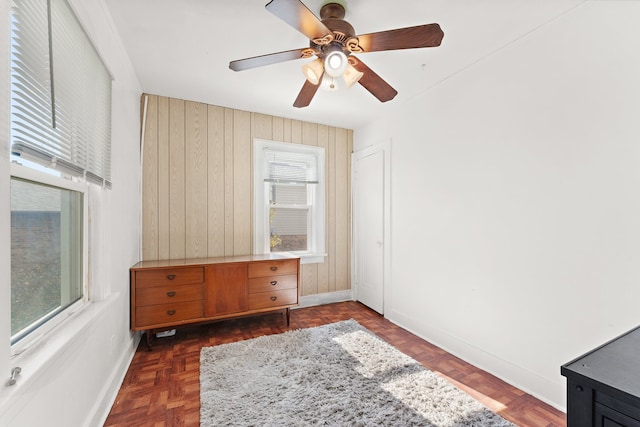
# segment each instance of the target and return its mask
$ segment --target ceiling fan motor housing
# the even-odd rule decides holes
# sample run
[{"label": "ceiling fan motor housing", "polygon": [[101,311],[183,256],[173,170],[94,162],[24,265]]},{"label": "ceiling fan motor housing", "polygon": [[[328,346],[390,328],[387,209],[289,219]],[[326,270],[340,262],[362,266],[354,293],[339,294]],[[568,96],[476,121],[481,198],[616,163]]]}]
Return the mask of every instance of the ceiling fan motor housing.
[{"label": "ceiling fan motor housing", "polygon": [[345,15],[345,9],[340,3],[328,3],[321,7],[320,13],[321,21],[327,28],[331,30],[333,37],[333,41],[329,44],[339,43],[342,47],[343,52],[348,55],[352,52],[356,52],[360,51],[357,37],[355,37],[355,31],[352,25],[343,19]]}]

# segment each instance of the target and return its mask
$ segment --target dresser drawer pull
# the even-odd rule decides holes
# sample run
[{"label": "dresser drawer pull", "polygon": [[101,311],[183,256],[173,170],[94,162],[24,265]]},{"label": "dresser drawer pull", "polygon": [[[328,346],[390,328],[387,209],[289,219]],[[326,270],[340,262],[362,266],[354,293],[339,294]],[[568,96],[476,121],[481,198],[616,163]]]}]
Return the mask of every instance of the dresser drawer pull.
[{"label": "dresser drawer pull", "polygon": [[272,281],[269,283],[273,286],[276,286],[278,282],[276,281]]},{"label": "dresser drawer pull", "polygon": [[270,297],[271,301],[276,301],[277,300],[277,296],[274,296]]},{"label": "dresser drawer pull", "polygon": [[173,297],[177,294],[176,293],[175,291],[169,291],[171,292],[167,292],[166,295],[169,297]]},{"label": "dresser drawer pull", "polygon": [[168,310],[167,313],[170,317],[171,316],[175,315],[176,311],[177,310]]},{"label": "dresser drawer pull", "polygon": [[174,280],[176,276],[175,274],[170,274],[166,276],[168,280]]},{"label": "dresser drawer pull", "polygon": [[271,271],[275,271],[279,268],[276,266],[271,266],[270,269]]}]

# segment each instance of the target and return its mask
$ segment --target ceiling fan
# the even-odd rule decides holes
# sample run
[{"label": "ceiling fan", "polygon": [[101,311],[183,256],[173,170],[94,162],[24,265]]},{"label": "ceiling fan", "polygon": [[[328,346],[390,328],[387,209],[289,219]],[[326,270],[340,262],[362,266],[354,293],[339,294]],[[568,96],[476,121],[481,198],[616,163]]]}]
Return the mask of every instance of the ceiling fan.
[{"label": "ceiling fan", "polygon": [[313,61],[303,66],[303,72],[307,78],[293,105],[298,108],[308,106],[322,83],[326,82],[330,88],[335,87],[336,81],[340,79],[348,86],[358,82],[381,102],[389,101],[397,95],[397,91],[353,54],[390,50],[418,48],[439,46],[444,35],[439,25],[435,23],[360,35],[355,35],[355,31],[351,24],[344,20],[345,12],[344,6],[338,3],[330,2],[322,6],[319,19],[299,0],[272,0],[264,7],[269,11],[309,38],[311,44],[307,47],[232,61],[228,65],[234,72],[296,59],[317,57]]}]

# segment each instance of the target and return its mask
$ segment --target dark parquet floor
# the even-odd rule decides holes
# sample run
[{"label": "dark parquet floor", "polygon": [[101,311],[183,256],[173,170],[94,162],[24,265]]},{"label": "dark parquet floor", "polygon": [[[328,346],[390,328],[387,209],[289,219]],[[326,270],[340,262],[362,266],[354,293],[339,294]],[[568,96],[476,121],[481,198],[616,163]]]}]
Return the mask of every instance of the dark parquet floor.
[{"label": "dark parquet floor", "polygon": [[393,324],[380,315],[357,302],[350,301],[341,303],[291,310],[291,324],[287,328],[282,312],[178,328],[175,336],[154,340],[152,351],[147,351],[144,338],[136,352],[105,425],[110,427],[135,426],[173,427],[199,425],[199,354],[202,347],[238,341],[264,335],[281,333],[287,330],[316,326],[353,318],[372,332],[473,396],[500,415],[521,427],[562,427],[566,425],[564,413],[429,343]]}]

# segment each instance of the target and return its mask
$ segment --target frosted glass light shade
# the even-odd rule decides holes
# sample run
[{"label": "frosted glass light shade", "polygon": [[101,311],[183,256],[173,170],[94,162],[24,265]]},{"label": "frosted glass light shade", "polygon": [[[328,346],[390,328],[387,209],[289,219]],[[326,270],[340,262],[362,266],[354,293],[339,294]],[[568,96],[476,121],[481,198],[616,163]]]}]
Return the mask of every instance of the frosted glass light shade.
[{"label": "frosted glass light shade", "polygon": [[322,60],[320,59],[316,59],[309,63],[302,65],[302,71],[306,78],[309,82],[315,85],[319,84],[321,79],[324,72]]},{"label": "frosted glass light shade", "polygon": [[343,77],[347,88],[351,87],[351,86],[357,82],[363,77],[363,73],[357,70],[356,68],[349,64],[344,72]]}]

